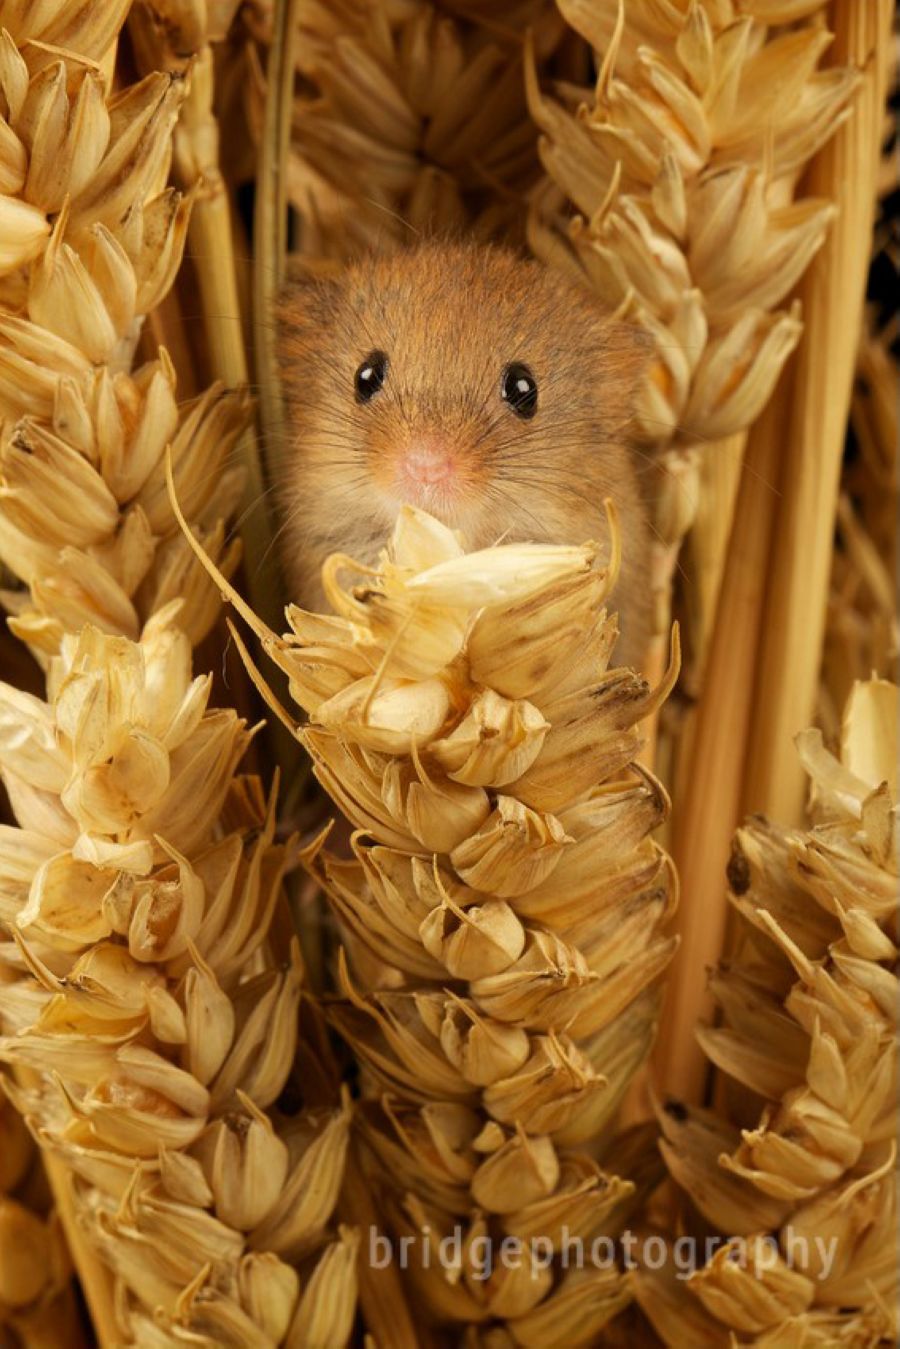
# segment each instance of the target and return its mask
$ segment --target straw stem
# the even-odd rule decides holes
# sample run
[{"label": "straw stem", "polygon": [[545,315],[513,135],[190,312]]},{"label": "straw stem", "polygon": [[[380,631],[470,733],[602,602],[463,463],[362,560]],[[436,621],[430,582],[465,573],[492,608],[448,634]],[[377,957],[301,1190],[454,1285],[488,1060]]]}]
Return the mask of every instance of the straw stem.
[{"label": "straw stem", "polygon": [[702,686],[702,671],[713,627],[739,485],[747,434],[740,432],[721,441],[699,447],[699,486],[696,515],[686,540],[684,561],[688,577],[684,592],[688,615],[691,660],[689,671],[697,687]]},{"label": "straw stem", "polygon": [[[195,173],[198,189],[189,227],[190,252],[201,296],[210,375],[230,388],[245,386],[249,377],[242,320],[230,205],[226,186],[219,164],[219,135],[212,108],[214,74],[211,49],[207,46],[201,51],[192,70],[194,110],[192,155],[184,157]],[[258,449],[259,439],[251,429],[242,436],[237,449],[245,472],[245,486],[239,520],[244,553],[245,582],[253,609],[272,627],[279,630],[282,624],[283,599],[276,554],[271,545],[274,530],[265,468]]]},{"label": "straw stem", "polygon": [[284,427],[284,410],[275,349],[275,335],[272,318],[279,290],[283,281],[287,250],[287,212],[286,167],[289,148],[294,74],[294,44],[297,27],[298,0],[276,0],[267,68],[267,91],[256,193],[254,222],[253,305],[253,335],[262,429],[268,443],[276,443]]},{"label": "straw stem", "polygon": [[79,1223],[73,1190],[73,1177],[63,1160],[46,1150],[42,1150],[42,1159],[53,1193],[54,1201],[90,1315],[94,1341],[98,1349],[115,1349],[121,1342],[121,1335],[115,1316],[112,1274],[93,1249]]},{"label": "straw stem", "polygon": [[[376,1267],[363,1258],[359,1263],[359,1300],[367,1328],[377,1345],[389,1346],[393,1349],[422,1349],[411,1315],[398,1266],[391,1260],[382,1267]],[[356,1140],[352,1137],[344,1168],[344,1181],[338,1205],[339,1214],[343,1220],[357,1227],[366,1235],[379,1227],[379,1213],[373,1200],[368,1182],[358,1157]]]},{"label": "straw stem", "polygon": [[804,773],[792,743],[795,735],[814,720],[826,611],[842,456],[858,343],[880,158],[879,143],[887,81],[891,11],[889,0],[834,0],[829,18],[836,38],[830,53],[833,65],[856,65],[864,75],[853,114],[810,166],[808,186],[811,193],[833,199],[839,208],[828,240],[804,279],[801,290],[805,320],[805,337],[798,356],[795,391],[788,427],[773,557],[766,589],[767,622],[762,638],[756,706],[763,712],[752,740],[742,803],[747,811],[763,810],[788,825],[803,820]]},{"label": "straw stem", "polygon": [[675,921],[682,945],[670,976],[653,1059],[660,1090],[680,1100],[701,1101],[707,1074],[707,1062],[695,1039],[695,1028],[713,1006],[705,987],[705,971],[720,956],[726,925],[725,873],[733,831],[738,821],[744,751],[751,724],[756,650],[762,624],[765,566],[774,527],[775,493],[773,487],[779,457],[778,427],[783,425],[791,399],[792,379],[784,373],[769,405],[750,432],[705,673],[704,690],[693,729],[693,750],[682,796],[676,798],[671,845],[681,881],[681,904]]},{"label": "straw stem", "polygon": [[[275,347],[274,312],[286,265],[288,228],[287,175],[295,65],[294,49],[298,24],[298,0],[276,0],[267,67],[267,91],[255,202],[252,279],[252,326],[256,380],[259,393],[259,414],[263,443],[267,446],[280,446],[285,432],[285,415]],[[276,722],[271,732],[283,770],[287,793],[283,808],[289,819],[296,809],[309,772],[296,741]],[[324,957],[320,914],[309,906],[293,905],[304,959],[313,987],[321,987],[324,981]],[[274,534],[270,531],[265,555],[270,566],[275,566]],[[271,607],[261,608],[254,602],[257,613],[265,618]],[[280,614],[272,626],[281,627]],[[276,692],[283,682],[276,678]]]}]

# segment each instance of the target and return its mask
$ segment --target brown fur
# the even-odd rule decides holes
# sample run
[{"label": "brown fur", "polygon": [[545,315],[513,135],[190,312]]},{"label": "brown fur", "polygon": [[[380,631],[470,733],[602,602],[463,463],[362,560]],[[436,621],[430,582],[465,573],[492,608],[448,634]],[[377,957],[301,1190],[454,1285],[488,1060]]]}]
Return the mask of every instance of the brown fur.
[{"label": "brown fur", "polygon": [[[561,276],[508,251],[471,244],[428,242],[412,250],[354,263],[338,280],[300,282],[287,288],[279,313],[279,346],[289,428],[277,476],[282,494],[284,562],[295,597],[308,606],[320,604],[319,569],[326,554],[337,549],[371,562],[390,530],[402,500],[396,481],[398,464],[414,439],[436,437],[452,451],[459,491],[452,501],[437,487],[418,502],[461,531],[468,546],[487,546],[501,539],[570,542],[606,538],[603,498],[612,495],[618,508],[623,538],[623,567],[616,595],[623,635],[617,658],[639,661],[647,631],[649,594],[647,525],[633,455],[625,443],[633,395],[644,360],[642,343],[632,329],[610,320],[588,293]],[[500,397],[502,369],[514,360],[528,364],[538,383],[538,410],[532,420],[521,420]],[[358,366],[376,349],[387,353],[390,365],[383,390],[367,404],[355,401],[354,379]]]}]

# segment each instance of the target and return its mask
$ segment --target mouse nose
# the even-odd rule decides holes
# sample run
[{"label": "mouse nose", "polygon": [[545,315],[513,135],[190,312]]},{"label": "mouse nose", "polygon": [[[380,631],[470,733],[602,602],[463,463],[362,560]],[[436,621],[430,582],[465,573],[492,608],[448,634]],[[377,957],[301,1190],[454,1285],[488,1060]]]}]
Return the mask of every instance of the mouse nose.
[{"label": "mouse nose", "polygon": [[438,438],[422,437],[412,442],[402,457],[400,464],[400,476],[404,485],[412,488],[430,487],[445,483],[453,477],[455,465],[448,446]]}]

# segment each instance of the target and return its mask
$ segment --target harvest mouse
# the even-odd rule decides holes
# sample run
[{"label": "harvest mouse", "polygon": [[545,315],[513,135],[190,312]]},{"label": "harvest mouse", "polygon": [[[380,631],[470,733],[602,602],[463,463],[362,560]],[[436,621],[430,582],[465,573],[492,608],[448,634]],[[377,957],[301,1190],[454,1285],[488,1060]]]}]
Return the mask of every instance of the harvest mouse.
[{"label": "harvest mouse", "polygon": [[648,630],[650,601],[647,520],[628,434],[632,400],[644,363],[643,346],[633,330],[608,316],[586,290],[540,264],[494,246],[430,240],[404,252],[360,260],[335,279],[302,281],[287,287],[279,313],[279,349],[288,431],[277,474],[281,490],[283,557],[292,597],[308,608],[322,607],[319,570],[326,555],[339,550],[362,562],[374,562],[403,502],[420,506],[461,532],[469,549],[503,541],[609,542],[603,500],[611,495],[618,509],[622,538],[622,570],[612,601],[620,616],[616,661],[640,664]]}]

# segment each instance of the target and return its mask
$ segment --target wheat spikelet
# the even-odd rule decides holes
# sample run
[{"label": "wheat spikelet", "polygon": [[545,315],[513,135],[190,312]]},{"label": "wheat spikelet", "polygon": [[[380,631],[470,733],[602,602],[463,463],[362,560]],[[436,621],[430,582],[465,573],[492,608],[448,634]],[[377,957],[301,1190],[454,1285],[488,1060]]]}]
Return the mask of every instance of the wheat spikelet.
[{"label": "wheat spikelet", "polygon": [[[3,922],[0,1055],[20,1074],[7,1088],[48,1158],[102,1344],[338,1344],[347,1337],[354,1316],[356,1234],[347,1227],[317,1261],[340,1184],[349,1120],[347,1106],[274,1124],[271,1108],[293,1066],[302,975],[296,944],[281,964],[268,941],[287,851],[274,837],[274,797],[265,802],[255,781],[234,776],[250,734],[236,712],[208,709],[211,679],[191,676],[191,647],[216,617],[218,598],[171,514],[162,469],[168,445],[179,492],[203,545],[230,571],[238,546],[224,543],[224,522],[241,493],[242,474],[228,465],[229,450],[247,418],[248,398],[215,387],[179,411],[168,357],[129,372],[142,317],[168,289],[181,256],[190,202],[165,187],[176,115],[184,101],[185,83],[157,70],[110,100],[100,65],[118,29],[105,6],[90,25],[84,7],[63,6],[29,30],[30,6],[11,14],[12,37],[1,39],[6,152],[18,175],[8,189],[0,322],[0,404],[5,419],[0,457],[0,532],[4,561],[25,587],[7,594],[14,628],[46,666],[47,698],[0,685],[0,774],[18,824],[0,826],[0,912]],[[85,1237],[113,1277],[114,1299],[83,1246]],[[40,46],[47,38],[78,41],[77,53]]]},{"label": "wheat spikelet", "polygon": [[[705,1311],[695,1343],[727,1344],[729,1331],[754,1335],[753,1344],[873,1345],[896,1336],[897,1275],[893,1249],[896,1073],[897,687],[879,680],[856,685],[844,711],[840,759],[825,750],[820,731],[809,731],[798,739],[799,754],[812,782],[814,827],[803,833],[752,819],[737,833],[730,870],[731,900],[742,920],[736,956],[713,973],[712,988],[722,1014],[721,1025],[700,1030],[700,1042],[715,1065],[767,1104],[758,1120],[739,1130],[711,1114],[670,1103],[661,1113],[666,1164],[707,1221],[734,1238],[678,1292],[672,1283],[644,1270],[637,1284],[640,1304],[668,1343],[679,1343],[699,1314],[685,1305],[695,1294]],[[748,1268],[733,1259],[740,1236],[752,1243]],[[779,1248],[777,1260],[760,1245],[773,1234]]]},{"label": "wheat spikelet", "polygon": [[[262,803],[252,782],[233,777],[249,733],[234,711],[208,709],[209,678],[191,678],[189,639],[173,626],[174,605],[149,620],[138,643],[88,627],[67,638],[51,663],[47,703],[2,685],[0,770],[19,825],[1,827],[0,910],[11,935],[1,948],[5,964],[23,977],[3,987],[0,1057],[41,1074],[35,1085],[9,1089],[45,1148],[56,1151],[74,1172],[80,1221],[125,1292],[117,1305],[120,1334],[153,1344],[143,1325],[150,1313],[176,1343],[180,1324],[206,1335],[210,1343],[239,1343],[261,1307],[261,1330],[275,1343],[304,1343],[300,1329],[312,1312],[289,1260],[298,1260],[318,1244],[337,1194],[348,1125],[347,1108],[292,1136],[279,1137],[266,1113],[287,1079],[294,1057],[302,973],[296,948],[286,969],[263,957],[285,860],[285,845],[273,843],[274,802]],[[352,1270],[339,1266],[335,1276],[352,1308]],[[277,1324],[267,1321],[271,1291],[280,1289]],[[232,827],[224,834],[216,827],[224,812]]]},{"label": "wheat spikelet", "polygon": [[[14,1336],[24,1345],[58,1344],[65,1349],[80,1349],[84,1342],[70,1287],[71,1267],[58,1219],[47,1212],[51,1199],[39,1153],[24,1122],[3,1091],[3,1076],[0,1072],[0,1283],[0,1337]],[[7,633],[0,633],[0,661],[5,672],[20,674],[31,663]],[[0,986],[11,978],[8,972],[0,969]]]},{"label": "wheat spikelet", "polygon": [[[805,163],[845,116],[857,78],[852,71],[815,71],[829,36],[815,21],[779,30],[772,6],[758,19],[752,6],[712,3],[689,6],[630,5],[624,25],[614,0],[593,7],[562,0],[560,11],[604,59],[594,91],[567,91],[564,105],[543,95],[530,71],[529,105],[542,134],[541,160],[557,192],[548,192],[532,218],[532,243],[538,253],[557,263],[562,245],[576,268],[613,307],[629,301],[658,344],[638,417],[645,440],[655,445],[723,438],[748,426],[762,408],[800,331],[797,314],[776,310],[821,245],[833,209],[827,201],[793,198],[793,183]],[[787,24],[822,7],[812,3],[779,17]]]},{"label": "wheat spikelet", "polygon": [[[297,61],[301,81],[294,104],[292,149],[287,168],[287,192],[302,221],[300,249],[307,260],[340,258],[365,246],[396,246],[411,231],[472,229],[482,237],[501,233],[521,235],[524,195],[538,174],[533,128],[525,104],[522,70],[522,34],[530,24],[541,56],[550,57],[564,35],[564,25],[547,0],[504,0],[492,6],[457,4],[435,6],[422,0],[376,7],[352,0],[334,5],[305,0],[299,6]],[[270,40],[271,6],[261,3],[252,8],[254,30],[265,45]],[[258,76],[250,122],[261,125],[265,84]]]},{"label": "wheat spikelet", "polygon": [[[176,595],[185,600],[181,623],[197,640],[209,629],[217,609],[215,595],[175,528],[162,487],[162,457],[169,440],[178,446],[179,474],[189,457],[190,509],[207,546],[230,571],[237,563],[238,545],[225,543],[224,524],[242,490],[240,472],[227,466],[229,450],[248,415],[247,396],[211,388],[195,407],[178,412],[174,371],[166,355],[129,373],[142,318],[170,287],[181,258],[192,200],[165,186],[173,127],[185,94],[183,83],[158,70],[110,99],[96,53],[109,47],[109,6],[91,24],[81,11],[60,4],[56,20],[31,31],[28,7],[10,13],[10,29],[0,41],[0,86],[5,122],[4,220],[0,229],[0,558],[28,589],[6,599],[16,616],[15,630],[44,661],[58,648],[61,635],[87,621],[136,638],[145,617]],[[73,52],[42,46],[71,22],[82,46]],[[25,216],[33,222],[26,241],[21,228]]]},{"label": "wheat spikelet", "polygon": [[632,671],[607,668],[617,626],[602,605],[616,572],[595,569],[595,546],[507,545],[465,555],[455,534],[420,511],[405,507],[377,570],[356,585],[340,577],[360,570],[348,557],[332,557],[322,573],[334,617],[288,609],[291,631],[283,640],[261,630],[265,648],[289,676],[292,696],[311,719],[298,733],[312,757],[315,774],[353,825],[352,859],[328,852],[323,834],[306,849],[305,864],[321,882],[347,935],[350,960],[342,954],[333,1020],[363,1068],[365,1089],[358,1128],[366,1149],[366,1180],[395,1235],[418,1236],[433,1248],[458,1223],[466,1228],[461,1265],[450,1271],[421,1255],[408,1273],[416,1299],[437,1320],[505,1328],[511,1344],[587,1344],[631,1298],[629,1280],[615,1267],[582,1278],[524,1262],[519,1271],[499,1270],[481,1285],[464,1251],[480,1237],[545,1238],[558,1247],[564,1228],[576,1234],[616,1232],[655,1175],[646,1127],[615,1138],[617,1107],[653,1036],[659,979],[675,948],[663,929],[676,898],[668,859],[648,836],[668,807],[663,789],[633,763],[641,742],[636,726],[664,696],[677,670],[677,648],[664,684],[654,691]]}]

